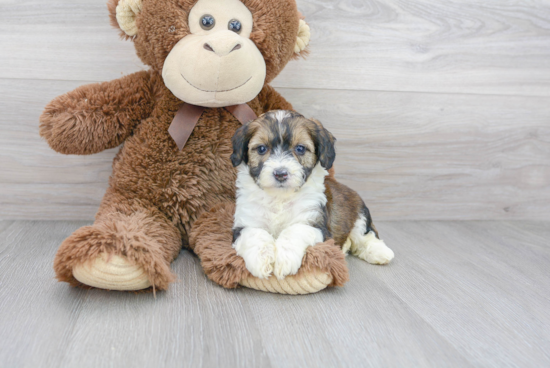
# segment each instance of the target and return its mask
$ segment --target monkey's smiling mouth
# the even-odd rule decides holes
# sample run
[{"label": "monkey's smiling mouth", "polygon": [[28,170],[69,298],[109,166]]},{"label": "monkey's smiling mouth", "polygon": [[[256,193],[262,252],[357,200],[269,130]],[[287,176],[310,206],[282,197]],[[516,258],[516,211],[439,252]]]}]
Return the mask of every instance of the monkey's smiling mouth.
[{"label": "monkey's smiling mouth", "polygon": [[181,72],[180,74],[185,81],[194,88],[201,91],[206,92],[226,92],[234,90],[239,88],[243,86],[247,83],[252,79],[252,76],[249,77],[245,82],[238,86],[230,89],[224,90],[206,90],[199,88],[195,86],[185,78],[185,77]]}]

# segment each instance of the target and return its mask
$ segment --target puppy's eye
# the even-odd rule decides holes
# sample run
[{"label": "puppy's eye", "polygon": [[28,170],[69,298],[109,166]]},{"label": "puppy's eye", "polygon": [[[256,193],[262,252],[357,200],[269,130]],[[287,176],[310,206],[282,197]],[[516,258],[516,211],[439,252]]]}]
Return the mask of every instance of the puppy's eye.
[{"label": "puppy's eye", "polygon": [[295,152],[299,155],[304,155],[306,152],[306,147],[302,145],[299,145],[295,147]]},{"label": "puppy's eye", "polygon": [[240,21],[236,19],[233,19],[229,21],[228,25],[228,29],[237,33],[240,33],[242,26]]},{"label": "puppy's eye", "polygon": [[262,155],[266,154],[268,150],[266,146],[264,145],[260,145],[262,146],[257,147],[257,150],[258,154]]},{"label": "puppy's eye", "polygon": [[208,14],[205,15],[204,14],[200,20],[200,24],[201,28],[205,30],[209,30],[213,28],[215,25],[215,21],[214,17]]}]

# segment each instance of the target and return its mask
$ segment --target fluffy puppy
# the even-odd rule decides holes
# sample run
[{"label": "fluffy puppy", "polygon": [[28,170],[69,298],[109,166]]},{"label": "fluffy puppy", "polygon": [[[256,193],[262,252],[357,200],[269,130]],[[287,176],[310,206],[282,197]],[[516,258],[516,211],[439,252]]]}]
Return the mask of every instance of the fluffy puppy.
[{"label": "fluffy puppy", "polygon": [[238,129],[232,140],[233,147],[232,164],[238,168],[236,209],[233,230],[233,246],[239,256],[243,258],[250,273],[259,278],[268,278],[272,273],[280,279],[297,273],[307,248],[332,237],[345,253],[350,252],[372,264],[387,264],[395,255],[379,237],[373,225],[369,211],[357,193],[336,181],[328,172],[335,160],[334,137],[317,120],[310,120],[295,112],[279,110],[267,113]]}]

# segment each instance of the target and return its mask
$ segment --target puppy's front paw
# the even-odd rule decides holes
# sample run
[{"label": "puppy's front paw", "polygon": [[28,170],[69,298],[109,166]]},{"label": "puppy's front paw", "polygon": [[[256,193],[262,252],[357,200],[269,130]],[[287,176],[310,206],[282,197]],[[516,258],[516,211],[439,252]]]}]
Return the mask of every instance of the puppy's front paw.
[{"label": "puppy's front paw", "polygon": [[301,266],[303,258],[306,252],[307,247],[312,246],[323,241],[323,236],[321,231],[317,228],[303,224],[294,224],[282,231],[279,236],[276,242],[276,256],[274,269],[273,273],[278,279],[282,279],[287,276],[296,274]]},{"label": "puppy's front paw", "polygon": [[258,246],[257,252],[251,252],[244,258],[246,266],[252,275],[261,279],[265,279],[269,278],[273,271],[274,267],[273,267],[275,260],[275,248],[274,241],[270,243],[266,243],[260,244]]},{"label": "puppy's front paw", "polygon": [[233,245],[238,255],[244,259],[247,268],[252,275],[263,280],[269,278],[273,271],[273,266],[275,259],[275,242],[272,236],[262,229],[247,228],[242,231],[240,236]]},{"label": "puppy's front paw", "polygon": [[296,274],[301,266],[303,257],[305,253],[302,251],[298,252],[290,249],[286,249],[283,247],[277,247],[276,251],[276,255],[274,269],[273,273],[278,279],[282,279],[289,275],[293,275]]}]

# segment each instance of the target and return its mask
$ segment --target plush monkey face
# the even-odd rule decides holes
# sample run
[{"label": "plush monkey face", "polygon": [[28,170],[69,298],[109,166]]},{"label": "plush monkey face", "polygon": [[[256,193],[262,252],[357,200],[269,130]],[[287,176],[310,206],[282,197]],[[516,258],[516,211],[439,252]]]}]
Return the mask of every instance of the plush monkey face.
[{"label": "plush monkey face", "polygon": [[289,60],[303,52],[309,41],[309,28],[300,17],[294,0],[109,0],[112,22],[121,28],[124,36],[134,41],[138,55],[142,61],[162,73],[165,84],[175,96],[186,102],[207,107],[223,107],[248,102],[257,96],[264,84],[272,80],[283,68]]},{"label": "plush monkey face", "polygon": [[199,0],[191,10],[188,21],[190,33],[176,44],[166,59],[162,73],[165,84],[179,99],[192,104],[209,107],[222,107],[250,101],[260,92],[264,84],[266,75],[266,66],[263,56],[250,38],[253,26],[253,15],[240,0]]}]

